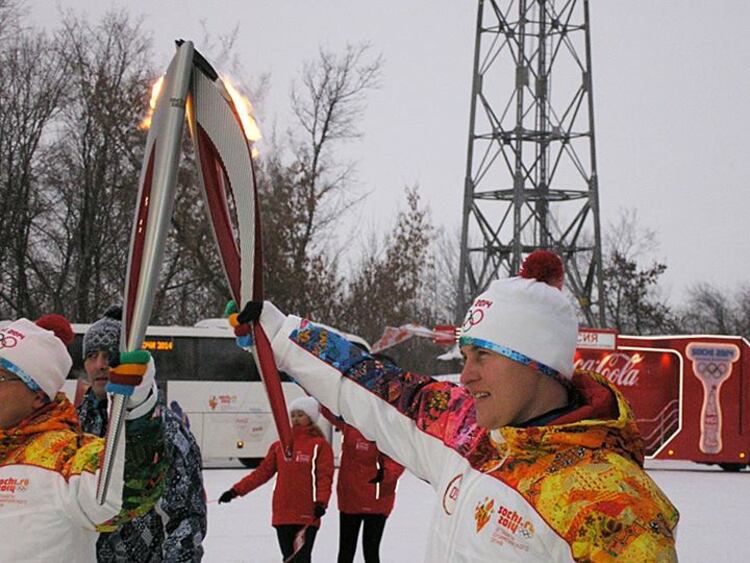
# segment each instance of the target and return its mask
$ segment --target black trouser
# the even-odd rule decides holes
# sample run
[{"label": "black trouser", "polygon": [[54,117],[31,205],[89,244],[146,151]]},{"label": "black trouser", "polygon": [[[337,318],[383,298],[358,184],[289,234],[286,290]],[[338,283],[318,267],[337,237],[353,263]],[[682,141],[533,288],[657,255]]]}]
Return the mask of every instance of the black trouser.
[{"label": "black trouser", "polygon": [[339,512],[340,526],[338,563],[352,563],[355,556],[360,526],[364,523],[362,544],[365,563],[379,563],[379,547],[387,517],[381,514],[350,514]]},{"label": "black trouser", "polygon": [[[304,526],[300,525],[279,525],[273,527],[276,529],[278,542],[281,549],[284,561],[290,557],[294,551],[294,540],[297,534]],[[295,563],[310,563],[311,559],[311,554],[318,527],[308,526],[305,532],[305,541],[303,546],[292,561]]]}]

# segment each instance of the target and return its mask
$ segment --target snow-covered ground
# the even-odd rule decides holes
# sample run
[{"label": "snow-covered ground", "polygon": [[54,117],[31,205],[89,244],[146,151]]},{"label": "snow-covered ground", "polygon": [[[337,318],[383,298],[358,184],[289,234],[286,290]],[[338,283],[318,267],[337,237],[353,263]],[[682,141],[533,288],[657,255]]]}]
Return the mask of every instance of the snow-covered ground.
[{"label": "snow-covered ground", "polygon": [[[681,520],[678,530],[678,554],[681,562],[696,563],[716,562],[729,563],[750,562],[750,472],[730,474],[717,469],[686,463],[652,465],[648,472],[681,511]],[[245,469],[217,469],[204,469],[205,486],[209,500],[209,528],[205,546],[206,554],[204,561],[211,563],[254,562],[277,562],[281,560],[274,531],[270,524],[272,482],[242,498],[220,506],[215,501],[221,493],[249,471]],[[400,481],[395,508],[387,523],[381,548],[381,561],[389,563],[415,563],[423,561],[427,532],[435,499],[431,488],[407,472]],[[338,519],[335,494],[324,519],[313,550],[313,560],[323,563],[335,562],[337,553]],[[356,561],[363,561],[359,551]]]}]

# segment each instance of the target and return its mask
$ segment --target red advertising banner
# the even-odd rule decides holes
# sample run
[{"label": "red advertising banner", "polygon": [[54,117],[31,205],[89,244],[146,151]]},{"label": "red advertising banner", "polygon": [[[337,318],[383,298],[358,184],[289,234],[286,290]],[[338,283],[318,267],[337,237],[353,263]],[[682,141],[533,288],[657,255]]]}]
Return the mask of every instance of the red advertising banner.
[{"label": "red advertising banner", "polygon": [[597,372],[616,385],[631,405],[644,441],[645,454],[652,457],[678,432],[680,424],[680,385],[682,362],[680,355],[673,350],[665,349],[627,348],[622,347],[616,350],[578,349],[575,358],[575,368]]},{"label": "red advertising banner", "polygon": [[645,454],[650,458],[687,460],[703,463],[715,463],[728,470],[737,470],[748,465],[750,454],[750,344],[744,338],[732,336],[694,335],[640,337],[615,335],[615,349],[606,349],[614,340],[607,332],[583,329],[575,359],[576,367],[600,373],[616,385],[630,403],[644,440]]}]

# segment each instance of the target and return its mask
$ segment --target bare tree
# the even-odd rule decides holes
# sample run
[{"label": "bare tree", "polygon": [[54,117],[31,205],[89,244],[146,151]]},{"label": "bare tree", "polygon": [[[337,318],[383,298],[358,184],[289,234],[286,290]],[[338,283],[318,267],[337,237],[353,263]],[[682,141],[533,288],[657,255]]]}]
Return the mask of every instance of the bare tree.
[{"label": "bare tree", "polygon": [[723,290],[711,284],[703,282],[692,286],[688,292],[688,297],[681,310],[681,327],[685,332],[697,333],[750,336],[750,285],[741,286],[735,291]]},{"label": "bare tree", "polygon": [[21,2],[17,0],[0,0],[0,41],[17,32],[18,33],[21,14]]},{"label": "bare tree", "polygon": [[268,295],[288,310],[309,315],[321,320],[335,320],[341,300],[341,281],[337,272],[338,249],[330,235],[330,228],[343,212],[359,200],[350,196],[354,164],[340,162],[333,154],[341,143],[360,136],[357,125],[363,113],[366,93],[376,87],[382,62],[380,57],[370,57],[368,44],[347,47],[343,54],[337,55],[321,49],[316,60],[305,63],[302,71],[301,83],[293,87],[291,96],[293,112],[297,119],[297,127],[287,133],[290,158],[286,158],[286,151],[275,142],[260,166],[261,188],[263,192],[265,226],[264,230]]},{"label": "bare tree", "polygon": [[604,281],[604,300],[609,326],[622,332],[634,334],[656,334],[667,331],[672,332],[675,327],[675,319],[670,307],[663,302],[658,287],[660,278],[667,268],[666,264],[655,261],[643,268],[640,263],[656,250],[657,244],[655,232],[638,226],[637,216],[634,210],[620,212],[618,222],[609,224],[605,238]]},{"label": "bare tree", "polygon": [[372,243],[363,256],[349,283],[346,305],[342,314],[342,325],[371,341],[380,336],[385,326],[399,326],[406,323],[429,324],[434,322],[434,304],[431,300],[430,279],[434,269],[434,260],[432,249],[434,227],[430,223],[427,210],[421,206],[421,200],[417,187],[406,189],[406,208],[399,212],[392,232],[386,236],[382,245]]},{"label": "bare tree", "polygon": [[744,336],[746,338],[750,339],[750,283],[745,283],[739,287],[736,293],[736,301],[737,305],[735,317],[737,321],[736,334]]},{"label": "bare tree", "polygon": [[437,232],[434,242],[435,264],[434,272],[431,278],[431,290],[434,315],[437,322],[444,324],[450,324],[457,321],[455,308],[458,298],[459,279],[460,231],[456,230],[451,233],[444,230]]},{"label": "bare tree", "polygon": [[56,262],[49,264],[56,299],[65,304],[65,312],[78,321],[93,320],[108,304],[121,299],[127,259],[127,251],[145,135],[138,125],[147,106],[150,83],[155,74],[150,65],[152,59],[150,41],[140,30],[140,24],[123,12],[110,12],[94,25],[74,14],[65,15],[59,35],[60,53],[65,57],[69,79],[67,86],[69,96],[56,131],[58,135],[54,157],[49,163],[46,188],[62,205],[49,222],[49,237],[57,239],[59,247],[65,249]]},{"label": "bare tree", "polygon": [[[54,43],[44,33],[17,29],[14,41],[0,41],[0,199],[3,203],[3,211],[0,215],[0,230],[3,234],[0,247],[0,316],[33,315],[39,303],[34,293],[33,273],[30,269],[31,256],[36,242],[43,247],[44,240],[34,241],[34,227],[42,227],[41,218],[46,203],[38,188],[41,158],[49,144],[49,138],[45,139],[46,129],[59,110],[64,88],[65,65],[54,49]],[[0,10],[0,18],[8,21],[12,16]]]}]

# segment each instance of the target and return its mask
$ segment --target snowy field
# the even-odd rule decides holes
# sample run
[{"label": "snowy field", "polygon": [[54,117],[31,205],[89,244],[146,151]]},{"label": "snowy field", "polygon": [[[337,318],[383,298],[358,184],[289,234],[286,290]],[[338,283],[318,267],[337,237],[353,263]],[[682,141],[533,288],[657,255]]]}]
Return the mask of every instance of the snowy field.
[{"label": "snowy field", "polygon": [[[750,558],[750,472],[728,473],[713,468],[687,463],[651,465],[649,473],[680,510],[681,520],[678,530],[678,552],[680,561],[690,563],[747,563]],[[270,482],[252,493],[229,504],[216,505],[215,499],[250,470],[243,469],[217,469],[204,469],[206,491],[210,502],[208,516],[209,529],[205,544],[206,554],[204,561],[212,563],[259,562],[277,562],[281,560],[274,531],[270,524],[272,486]],[[406,472],[400,482],[394,510],[387,523],[381,548],[381,560],[385,563],[422,562],[429,521],[435,499],[430,487]],[[338,530],[335,490],[328,512],[324,517],[313,551],[313,560],[322,563],[336,562]],[[362,561],[360,544],[356,561]]]}]

